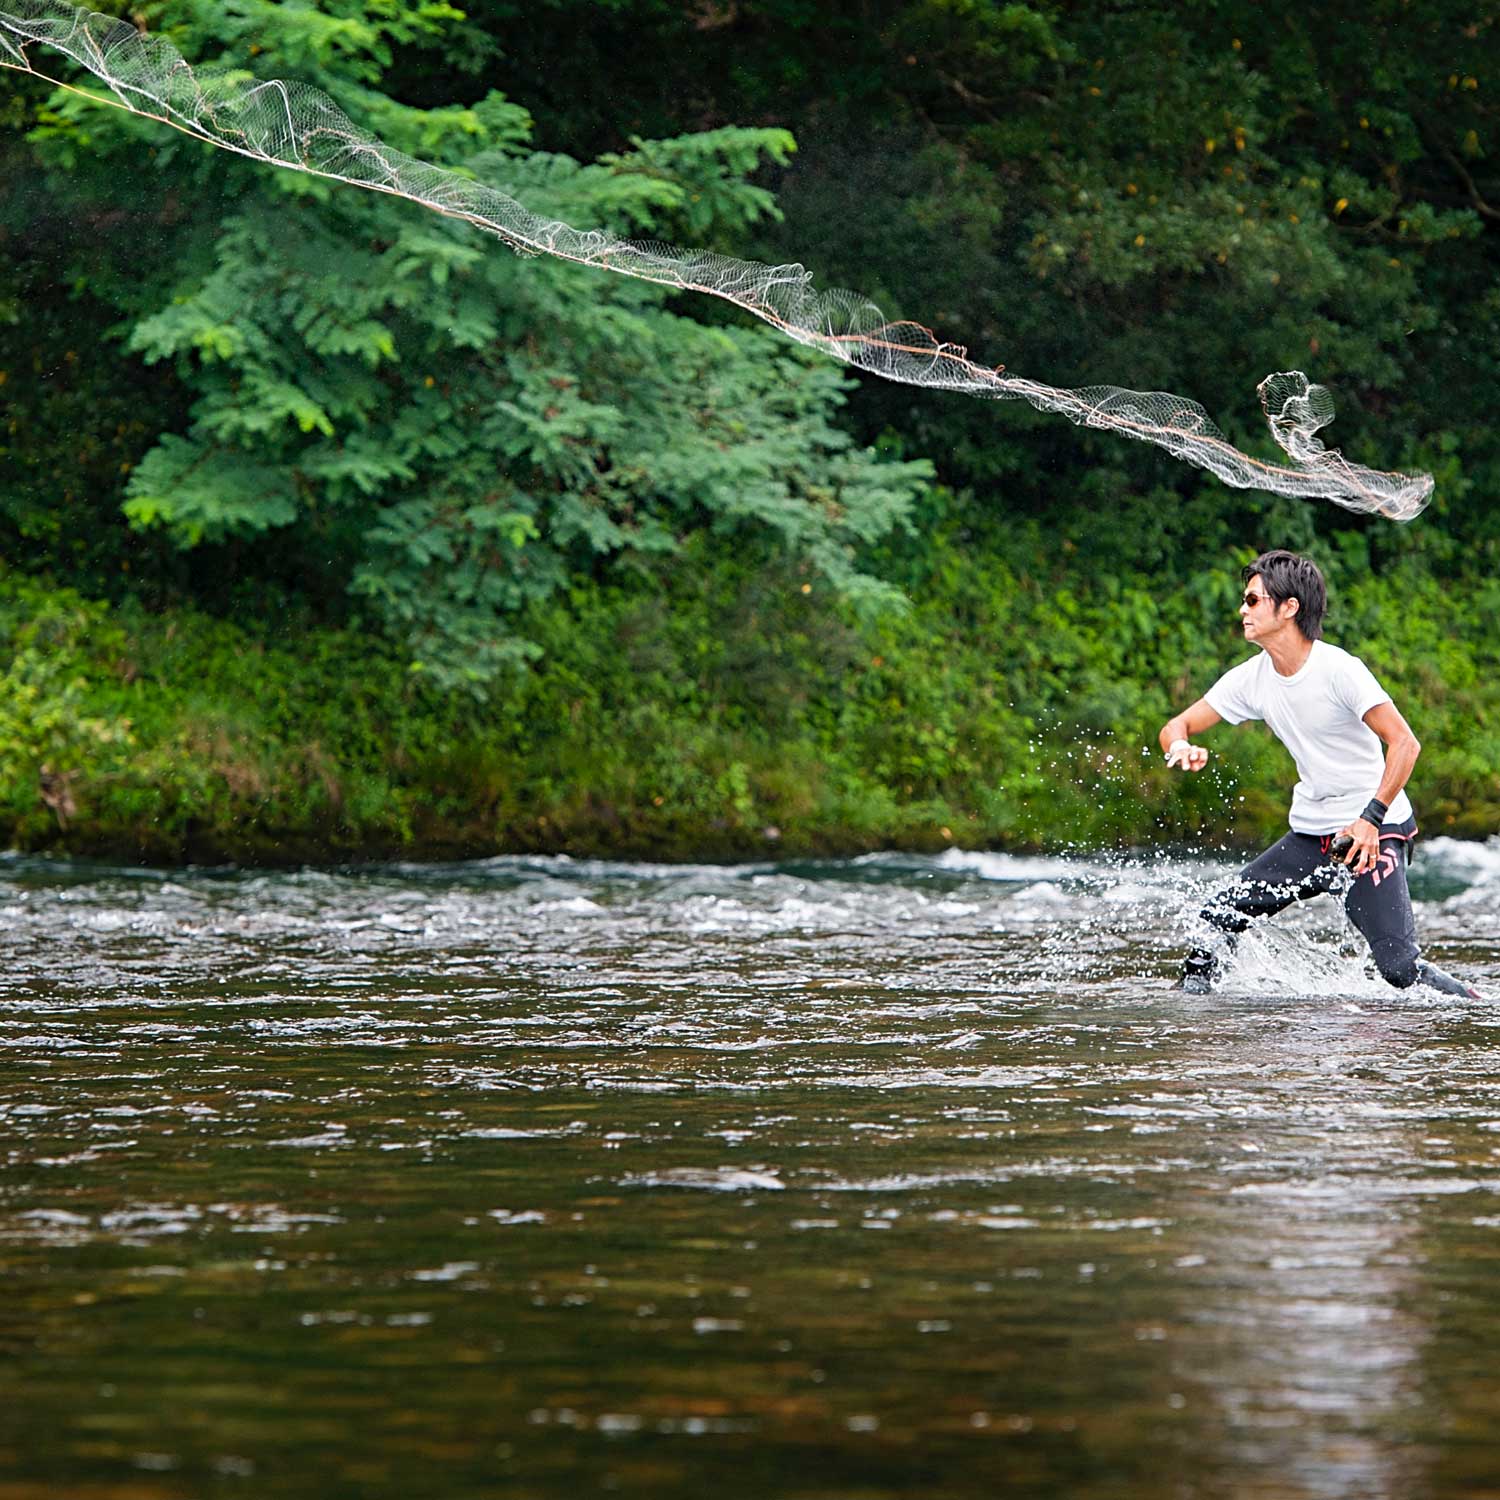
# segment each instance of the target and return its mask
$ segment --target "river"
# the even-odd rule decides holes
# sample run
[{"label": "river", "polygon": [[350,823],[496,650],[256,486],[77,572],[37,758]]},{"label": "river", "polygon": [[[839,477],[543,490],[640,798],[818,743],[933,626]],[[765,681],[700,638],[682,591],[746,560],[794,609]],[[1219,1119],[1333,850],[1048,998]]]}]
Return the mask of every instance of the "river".
[{"label": "river", "polygon": [[[1326,899],[1248,936],[1222,990],[1192,997],[1170,988],[1193,906],[1228,864],[1188,859],[949,855],[682,868],[541,858],[293,873],[146,870],[0,859],[6,950],[0,1025],[0,1496],[156,1500],[213,1497],[717,1496],[717,1500],[942,1500],[946,1497],[1457,1497],[1489,1492],[1500,1466],[1500,1002],[1391,991],[1373,977]],[[1421,845],[1412,878],[1426,954],[1500,996],[1500,843]]]}]

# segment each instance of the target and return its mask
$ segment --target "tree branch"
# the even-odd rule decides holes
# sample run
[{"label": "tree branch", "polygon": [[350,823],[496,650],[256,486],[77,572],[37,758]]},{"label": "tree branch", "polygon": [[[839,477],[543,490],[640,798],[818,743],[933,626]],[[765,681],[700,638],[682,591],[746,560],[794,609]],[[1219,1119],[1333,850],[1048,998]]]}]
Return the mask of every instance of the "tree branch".
[{"label": "tree branch", "polygon": [[1488,204],[1479,191],[1473,178],[1458,156],[1450,149],[1444,149],[1443,155],[1464,183],[1472,206],[1485,218],[1493,222],[1500,222],[1500,211]]}]

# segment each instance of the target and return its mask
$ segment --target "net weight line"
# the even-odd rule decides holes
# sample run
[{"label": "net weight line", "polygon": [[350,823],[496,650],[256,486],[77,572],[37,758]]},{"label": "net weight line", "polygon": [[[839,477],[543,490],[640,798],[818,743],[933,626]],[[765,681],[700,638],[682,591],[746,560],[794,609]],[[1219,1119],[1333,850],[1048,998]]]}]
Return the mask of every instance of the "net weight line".
[{"label": "net weight line", "polygon": [[[1272,435],[1286,457],[1273,463],[1236,449],[1199,404],[1182,396],[1110,386],[1054,387],[972,361],[965,346],[944,342],[918,322],[888,320],[867,297],[841,289],[817,291],[802,264],[775,266],[586,230],[537,216],[505,192],[397,151],[354,123],[326,93],[297,81],[230,78],[198,72],[165,40],[62,0],[0,0],[0,65],[177,129],[216,147],[265,163],[401,198],[494,235],[521,255],[543,255],[731,302],[799,343],[882,379],[996,400],[1019,400],[1082,426],[1153,444],[1239,488],[1331,501],[1349,510],[1409,522],[1425,508],[1433,491],[1432,476],[1374,470],[1351,462],[1317,436],[1335,415],[1332,397],[1298,370],[1272,373],[1256,388]],[[30,55],[39,46],[65,55],[105,84],[110,96],[93,94],[41,71]]]}]

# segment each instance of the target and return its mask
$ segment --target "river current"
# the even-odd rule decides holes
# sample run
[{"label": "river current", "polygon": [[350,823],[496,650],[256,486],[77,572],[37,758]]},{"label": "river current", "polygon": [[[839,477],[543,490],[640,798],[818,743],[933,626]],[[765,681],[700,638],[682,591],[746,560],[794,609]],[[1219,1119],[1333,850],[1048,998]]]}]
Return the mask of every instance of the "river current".
[{"label": "river current", "polygon": [[[143,870],[0,858],[0,1497],[571,1497],[595,1493],[793,1500],[983,1497],[1459,1497],[1491,1492],[1500,1466],[1500,1003],[1386,988],[1327,899],[1249,933],[1222,988],[1202,997],[1170,987],[1198,903],[1229,863],[1187,858],[1028,858],[953,852],[836,862],[674,867],[539,858],[301,873]],[[1500,998],[1500,844],[1422,843],[1412,881],[1425,955]]]}]

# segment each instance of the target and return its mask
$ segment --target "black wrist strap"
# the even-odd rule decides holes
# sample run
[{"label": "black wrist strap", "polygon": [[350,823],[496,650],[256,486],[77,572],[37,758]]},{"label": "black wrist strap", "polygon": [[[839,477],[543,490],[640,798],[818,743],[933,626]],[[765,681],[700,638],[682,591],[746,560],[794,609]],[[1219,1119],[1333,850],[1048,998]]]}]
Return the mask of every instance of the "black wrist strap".
[{"label": "black wrist strap", "polygon": [[1359,817],[1371,824],[1378,832],[1384,822],[1388,809],[1388,805],[1375,798],[1371,798]]}]

